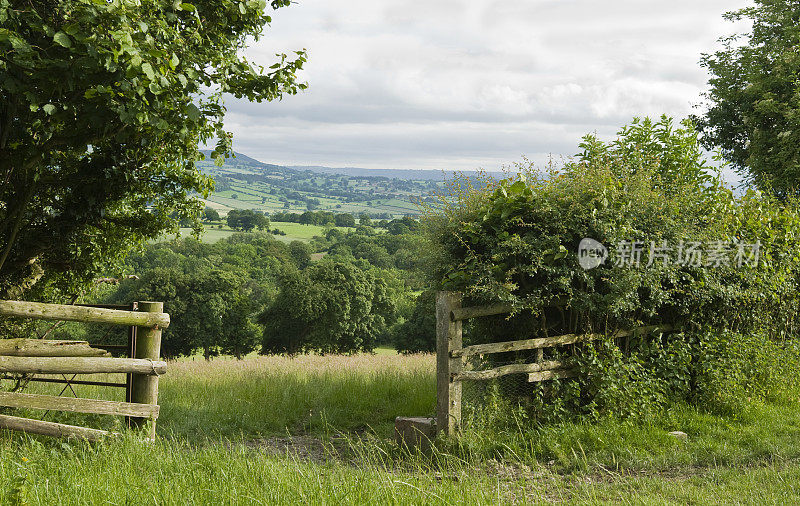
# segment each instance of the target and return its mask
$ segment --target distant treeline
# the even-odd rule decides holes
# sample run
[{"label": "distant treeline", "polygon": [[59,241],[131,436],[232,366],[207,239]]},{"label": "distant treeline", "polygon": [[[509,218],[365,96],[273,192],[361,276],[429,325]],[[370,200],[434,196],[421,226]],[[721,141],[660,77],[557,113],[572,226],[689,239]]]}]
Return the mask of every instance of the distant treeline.
[{"label": "distant treeline", "polygon": [[327,211],[307,211],[302,213],[282,212],[277,212],[270,215],[270,222],[283,222],[298,223],[308,225],[328,225],[340,227],[353,227],[360,225],[376,227],[386,229],[394,235],[415,231],[419,229],[419,221],[413,217],[373,220],[369,213],[360,213],[357,220],[353,214],[347,213],[335,213]]}]

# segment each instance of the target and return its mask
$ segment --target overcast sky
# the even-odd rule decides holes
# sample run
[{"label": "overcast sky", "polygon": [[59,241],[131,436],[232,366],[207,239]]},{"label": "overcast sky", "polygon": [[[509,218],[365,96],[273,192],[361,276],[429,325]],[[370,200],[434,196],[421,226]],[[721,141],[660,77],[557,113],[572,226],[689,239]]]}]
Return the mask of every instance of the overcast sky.
[{"label": "overcast sky", "polygon": [[266,162],[293,165],[351,166],[373,168],[496,170],[525,156],[542,163],[551,155],[573,155],[582,134],[594,131],[608,139],[635,115],[684,117],[692,112],[706,86],[707,75],[698,63],[701,53],[715,50],[719,36],[732,33],[738,28],[722,19],[722,13],[749,4],[744,0],[530,0],[526,1],[444,0],[417,2],[394,0],[298,0],[298,4],[276,11],[264,37],[245,52],[252,61],[267,66],[275,62],[274,53],[306,48],[310,57],[302,76],[310,89],[279,102],[257,104],[228,99],[228,126],[234,133],[234,149]]}]

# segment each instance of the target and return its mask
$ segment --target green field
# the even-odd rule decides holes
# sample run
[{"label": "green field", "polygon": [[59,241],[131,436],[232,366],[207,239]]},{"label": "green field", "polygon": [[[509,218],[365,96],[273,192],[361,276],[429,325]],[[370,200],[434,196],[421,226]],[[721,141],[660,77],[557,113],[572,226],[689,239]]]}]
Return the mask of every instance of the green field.
[{"label": "green field", "polygon": [[[307,242],[314,236],[324,236],[326,229],[325,227],[316,225],[303,225],[298,223],[280,222],[273,222],[269,225],[271,229],[278,229],[286,233],[286,235],[274,235],[275,239],[284,242],[291,242],[297,240]],[[229,237],[237,232],[224,225],[220,228],[215,225],[206,224],[200,240],[205,243],[213,243],[221,239]],[[189,237],[192,233],[192,229],[188,228],[180,228],[180,237]],[[336,227],[346,233],[354,229],[347,227]],[[175,236],[168,236],[168,240]]]},{"label": "green field", "polygon": [[[189,359],[169,363],[169,372],[161,378],[159,440],[153,445],[130,437],[93,444],[52,440],[9,433],[0,436],[0,504],[248,504],[303,503],[478,504],[555,502],[665,504],[707,503],[784,504],[800,500],[800,404],[796,396],[770,404],[753,403],[747,411],[730,417],[710,415],[686,406],[674,406],[665,416],[644,425],[615,421],[524,428],[489,434],[466,430],[460,439],[436,441],[436,450],[431,455],[409,454],[391,442],[393,418],[399,415],[432,415],[435,404],[435,363],[432,355],[405,356],[383,352],[375,355],[336,356],[252,357],[241,361]],[[47,419],[99,426],[107,417],[49,414]],[[76,386],[77,395],[112,398],[120,395],[95,387]],[[679,429],[690,435],[685,443],[666,434]],[[28,392],[52,392],[55,387],[38,384]]]}]

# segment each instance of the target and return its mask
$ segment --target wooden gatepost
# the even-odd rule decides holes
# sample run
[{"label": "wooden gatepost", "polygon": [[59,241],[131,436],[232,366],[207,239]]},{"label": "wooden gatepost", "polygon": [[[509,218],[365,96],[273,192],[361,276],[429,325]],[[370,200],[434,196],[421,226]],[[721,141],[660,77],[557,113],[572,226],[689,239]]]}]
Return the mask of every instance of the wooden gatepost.
[{"label": "wooden gatepost", "polygon": [[[4,407],[128,416],[132,426],[144,430],[148,439],[155,439],[155,421],[159,415],[158,396],[158,377],[166,372],[167,364],[160,359],[161,333],[170,323],[169,315],[163,312],[163,302],[138,302],[138,311],[111,308],[0,300],[0,316],[48,320],[111,324],[130,328],[130,339],[127,358],[112,358],[105,349],[91,347],[87,342],[32,339],[0,339],[0,374],[74,374],[122,373],[128,375],[125,383],[45,378],[32,378],[37,381],[67,384],[83,384],[126,388],[126,402],[9,392],[0,392],[0,406]],[[0,428],[56,437],[70,436],[96,440],[112,434],[108,431],[0,414]]]}]

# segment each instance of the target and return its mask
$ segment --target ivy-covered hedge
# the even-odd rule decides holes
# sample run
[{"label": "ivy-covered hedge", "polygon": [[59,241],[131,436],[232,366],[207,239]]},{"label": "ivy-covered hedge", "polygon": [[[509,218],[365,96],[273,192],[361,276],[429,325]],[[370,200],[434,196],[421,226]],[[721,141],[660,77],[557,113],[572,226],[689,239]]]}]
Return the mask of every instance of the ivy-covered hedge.
[{"label": "ivy-covered hedge", "polygon": [[[617,140],[606,144],[593,135],[583,138],[581,153],[558,168],[536,173],[530,164],[517,164],[518,175],[477,188],[454,183],[452,192],[442,198],[442,206],[429,212],[426,224],[436,249],[430,271],[437,288],[462,291],[471,303],[506,301],[515,306],[515,317],[482,318],[470,334],[473,341],[502,340],[577,332],[607,333],[645,325],[670,324],[683,332],[636,342],[631,349],[613,352],[603,343],[573,359],[593,377],[584,381],[580,406],[595,405],[594,413],[621,404],[604,400],[612,390],[602,388],[603,379],[615,371],[628,379],[616,383],[656,384],[660,399],[677,398],[699,399],[714,389],[702,382],[719,374],[714,367],[734,367],[732,360],[709,361],[708,335],[764,335],[774,344],[796,339],[797,330],[800,218],[796,201],[781,202],[754,192],[738,194],[725,186],[715,170],[707,166],[692,125],[685,121],[676,128],[668,117],[657,121],[637,120],[620,131]],[[586,270],[579,265],[578,248],[583,238],[592,238],[610,249],[610,257],[597,268]],[[642,251],[638,267],[624,251],[639,242]],[[654,254],[650,264],[651,244],[659,252],[672,256],[668,262]],[[702,256],[692,256],[690,246],[698,246]],[[743,343],[762,348],[752,340],[740,339]],[[620,352],[625,355],[624,365],[617,364]],[[591,355],[597,359],[595,366],[585,360]]]}]

